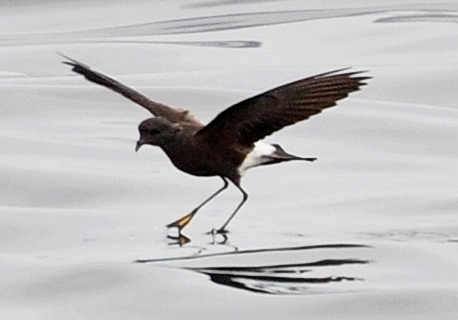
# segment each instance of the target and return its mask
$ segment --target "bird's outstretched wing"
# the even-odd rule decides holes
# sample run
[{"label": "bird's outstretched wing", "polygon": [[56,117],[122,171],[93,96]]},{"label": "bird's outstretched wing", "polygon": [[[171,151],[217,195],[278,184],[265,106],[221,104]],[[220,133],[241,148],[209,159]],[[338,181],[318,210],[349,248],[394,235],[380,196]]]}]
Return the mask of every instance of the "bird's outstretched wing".
[{"label": "bird's outstretched wing", "polygon": [[73,71],[83,76],[91,82],[104,86],[120,94],[148,110],[150,112],[155,116],[164,118],[174,123],[184,123],[198,126],[202,126],[201,122],[196,119],[191,115],[190,115],[188,110],[177,109],[153,101],[137,91],[99,72],[93,70],[88,66],[78,61],[61,54],[60,55],[66,59],[63,63],[71,66]]},{"label": "bird's outstretched wing", "polygon": [[223,111],[207,125],[195,134],[199,137],[216,145],[223,141],[228,141],[242,146],[251,147],[253,143],[282,128],[308,118],[319,113],[324,109],[335,106],[337,101],[346,97],[352,92],[359,90],[361,86],[366,85],[363,81],[371,78],[367,76],[360,76],[361,72],[352,72],[340,73],[346,69],[342,69],[316,75],[278,87],[240,102]]}]

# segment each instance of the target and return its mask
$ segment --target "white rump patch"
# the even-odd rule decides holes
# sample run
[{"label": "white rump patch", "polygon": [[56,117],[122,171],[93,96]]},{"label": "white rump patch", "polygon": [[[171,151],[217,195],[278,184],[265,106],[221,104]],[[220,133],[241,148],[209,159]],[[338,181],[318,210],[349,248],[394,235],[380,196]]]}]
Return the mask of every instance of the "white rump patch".
[{"label": "white rump patch", "polygon": [[250,168],[255,167],[270,160],[265,156],[271,156],[276,150],[275,146],[257,141],[255,145],[254,149],[248,154],[238,169],[239,175],[243,175],[246,170]]}]

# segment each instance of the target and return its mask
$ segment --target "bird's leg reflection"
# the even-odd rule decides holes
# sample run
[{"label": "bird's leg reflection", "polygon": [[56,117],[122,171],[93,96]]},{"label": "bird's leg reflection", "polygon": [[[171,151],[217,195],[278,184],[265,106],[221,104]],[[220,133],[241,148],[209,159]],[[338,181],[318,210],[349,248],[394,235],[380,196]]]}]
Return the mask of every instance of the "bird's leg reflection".
[{"label": "bird's leg reflection", "polygon": [[[214,245],[224,245],[226,244],[228,240],[228,236],[226,234],[212,233],[211,232],[212,237],[212,241],[211,244]],[[221,241],[217,241],[217,237],[221,237],[222,239]]]},{"label": "bird's leg reflection", "polygon": [[224,236],[228,234],[229,232],[229,230],[225,229],[216,229],[214,228],[204,234],[211,235],[214,237],[216,236],[214,235],[222,235]]},{"label": "bird's leg reflection", "polygon": [[[215,245],[221,245],[226,247],[231,248],[235,251],[239,250],[237,246],[229,243],[229,237],[225,234],[223,234],[216,232],[211,233],[212,237],[212,241],[208,244]],[[179,229],[177,235],[173,235],[169,234],[167,236],[168,239],[173,240],[169,242],[169,246],[177,245],[181,247],[191,242],[191,239],[185,235],[184,236]],[[199,251],[195,255],[199,255],[203,252],[201,251],[208,250],[203,247],[198,247]],[[213,230],[217,231],[216,229]],[[189,248],[189,246],[186,247]]]},{"label": "bird's leg reflection", "polygon": [[[191,240],[191,239],[185,235],[182,234],[180,229],[177,234],[178,235],[175,235],[167,234],[167,238],[174,241],[170,241],[169,245],[179,245],[180,247],[192,241]],[[228,241],[228,237],[226,234],[222,234],[217,232],[212,232],[214,233],[207,233],[212,235],[212,240],[209,244],[216,245],[225,245]],[[217,239],[220,238],[221,240]]]},{"label": "bird's leg reflection", "polygon": [[169,235],[168,233],[167,238],[172,240],[174,240],[168,244],[170,245],[179,245],[180,247],[192,241],[191,240],[191,239],[184,235],[180,232],[179,231],[177,236]]}]

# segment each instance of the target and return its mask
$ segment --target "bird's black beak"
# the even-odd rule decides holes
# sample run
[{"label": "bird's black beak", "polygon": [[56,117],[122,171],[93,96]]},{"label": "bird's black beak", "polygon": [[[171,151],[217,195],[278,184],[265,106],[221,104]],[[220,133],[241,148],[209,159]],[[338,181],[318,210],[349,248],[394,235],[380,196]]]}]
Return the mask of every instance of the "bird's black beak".
[{"label": "bird's black beak", "polygon": [[139,139],[136,144],[135,151],[138,152],[138,151],[144,143],[145,142],[141,139]]}]

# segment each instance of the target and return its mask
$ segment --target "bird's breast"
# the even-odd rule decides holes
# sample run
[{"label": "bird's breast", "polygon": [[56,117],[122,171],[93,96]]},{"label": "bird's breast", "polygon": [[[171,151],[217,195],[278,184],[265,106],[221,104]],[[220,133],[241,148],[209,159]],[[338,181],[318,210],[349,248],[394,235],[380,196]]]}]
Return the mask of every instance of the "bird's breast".
[{"label": "bird's breast", "polygon": [[239,150],[233,150],[221,145],[217,146],[202,144],[190,139],[185,143],[173,145],[163,149],[176,168],[189,174],[197,176],[231,176],[237,169],[243,161],[246,154]]}]

